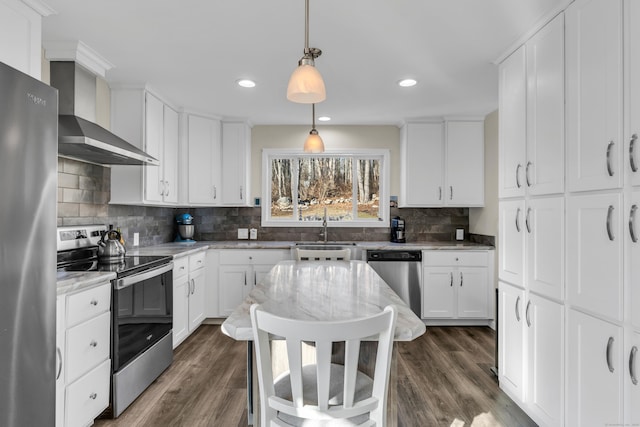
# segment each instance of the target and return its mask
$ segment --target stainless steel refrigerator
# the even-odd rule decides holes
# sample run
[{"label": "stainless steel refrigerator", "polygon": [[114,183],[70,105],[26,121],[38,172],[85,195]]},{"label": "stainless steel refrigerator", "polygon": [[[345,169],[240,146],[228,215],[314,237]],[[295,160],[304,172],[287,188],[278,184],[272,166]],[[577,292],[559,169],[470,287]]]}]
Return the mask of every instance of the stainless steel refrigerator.
[{"label": "stainless steel refrigerator", "polygon": [[55,422],[56,330],[56,231],[58,95],[57,90],[0,62],[0,338],[0,426],[7,427],[40,426],[53,426]]}]

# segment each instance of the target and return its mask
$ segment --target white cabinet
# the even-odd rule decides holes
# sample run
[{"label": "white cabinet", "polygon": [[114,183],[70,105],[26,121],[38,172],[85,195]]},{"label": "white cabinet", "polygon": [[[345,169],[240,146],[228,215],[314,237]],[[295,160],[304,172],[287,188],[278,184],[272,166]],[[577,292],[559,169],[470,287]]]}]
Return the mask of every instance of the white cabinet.
[{"label": "white cabinet", "polygon": [[524,222],[525,208],[525,204],[524,200],[499,201],[499,256],[498,267],[499,271],[498,275],[500,280],[520,286],[524,286],[524,262],[525,240],[525,226]]},{"label": "white cabinet", "polygon": [[222,204],[234,206],[247,206],[251,204],[249,192],[251,153],[250,147],[251,139],[251,129],[245,122],[222,122],[222,154],[221,158],[222,184],[223,188],[222,195]]},{"label": "white cabinet", "polygon": [[107,282],[98,286],[58,297],[57,309],[61,311],[57,313],[58,320],[57,333],[58,357],[61,362],[58,366],[58,378],[56,384],[56,406],[57,410],[56,425],[69,427],[89,425],[109,404],[110,375],[111,367],[110,355],[111,313],[111,283]]},{"label": "white cabinet", "polygon": [[622,39],[622,0],[576,0],[566,10],[566,61],[567,103],[566,107],[567,145],[567,178],[570,191],[578,191],[620,188],[623,183],[622,161],[624,148],[622,137],[622,82],[623,78]]},{"label": "white cabinet", "polygon": [[627,379],[628,400],[629,414],[629,418],[628,425],[640,425],[640,341],[640,331],[634,331],[631,335],[630,343],[627,354],[628,360],[628,370],[625,376]]},{"label": "white cabinet", "polygon": [[605,194],[570,196],[567,201],[567,300],[571,304],[612,319],[622,321],[623,281],[623,244],[624,238],[622,224],[623,213],[620,193],[605,193]]},{"label": "white cabinet", "polygon": [[629,282],[631,301],[631,319],[634,326],[640,329],[640,261],[640,230],[640,190],[636,190],[630,194],[629,200],[626,211],[627,213],[628,228],[625,232],[628,244],[627,249],[627,261],[629,265]]},{"label": "white cabinet", "polygon": [[483,319],[492,318],[493,313],[490,309],[490,286],[488,266],[494,264],[489,262],[489,251],[423,251],[423,306],[422,310],[423,318],[432,319]]},{"label": "white cabinet", "polygon": [[290,250],[271,249],[249,250],[219,250],[218,282],[219,296],[219,315],[225,317],[229,316],[242,302],[256,284],[260,283],[268,271],[279,261],[290,259]]},{"label": "white cabinet", "polygon": [[0,0],[0,39],[4,41],[0,50],[0,61],[37,79],[41,79],[42,61],[42,34],[41,30],[43,17],[55,12],[40,1]]},{"label": "white cabinet", "polygon": [[626,111],[625,116],[625,139],[628,145],[624,149],[626,169],[629,174],[629,182],[635,186],[640,186],[640,61],[640,27],[636,24],[640,18],[640,4],[636,1],[629,1],[624,2],[625,18],[624,23],[625,37],[624,41],[625,47],[625,88],[624,92],[626,97],[625,102]]},{"label": "white cabinet", "polygon": [[613,324],[574,310],[569,310],[568,335],[567,349],[568,353],[567,376],[567,426],[607,425],[623,423],[622,377],[624,370],[622,351],[622,328]]},{"label": "white cabinet", "polygon": [[202,251],[191,255],[179,258],[174,260],[173,279],[173,348],[175,348],[195,330],[204,321],[205,301],[205,268],[206,252]]},{"label": "white cabinet", "polygon": [[111,167],[111,204],[122,204],[176,205],[178,201],[178,158],[179,124],[178,113],[158,97],[143,89],[111,89],[111,131],[160,161],[160,166],[123,166],[115,165]]},{"label": "white cabinet", "polygon": [[484,206],[484,121],[451,119],[443,122],[408,123],[401,129],[401,191],[399,203],[401,207]]},{"label": "white cabinet", "polygon": [[560,14],[538,32],[500,65],[499,107],[500,111],[499,135],[501,143],[499,149],[499,194],[500,198],[523,196],[526,192],[533,195],[543,195],[564,192],[564,16]]},{"label": "white cabinet", "polygon": [[505,283],[500,280],[499,285],[498,319],[498,341],[498,361],[499,383],[501,388],[516,401],[524,401],[524,371],[526,364],[524,318],[525,293],[523,289]]}]

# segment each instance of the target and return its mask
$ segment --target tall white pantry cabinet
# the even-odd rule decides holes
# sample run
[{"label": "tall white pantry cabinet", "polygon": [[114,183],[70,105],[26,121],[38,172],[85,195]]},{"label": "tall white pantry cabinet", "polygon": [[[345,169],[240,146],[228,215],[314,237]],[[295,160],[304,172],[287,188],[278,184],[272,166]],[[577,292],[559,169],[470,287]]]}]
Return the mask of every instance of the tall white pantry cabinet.
[{"label": "tall white pantry cabinet", "polygon": [[499,356],[499,385],[540,425],[560,426],[611,425],[632,425],[640,423],[640,386],[638,382],[638,347],[640,343],[640,246],[637,219],[640,196],[640,155],[637,143],[640,132],[640,28],[634,24],[640,20],[640,3],[634,0],[575,0],[500,64],[500,109]]}]

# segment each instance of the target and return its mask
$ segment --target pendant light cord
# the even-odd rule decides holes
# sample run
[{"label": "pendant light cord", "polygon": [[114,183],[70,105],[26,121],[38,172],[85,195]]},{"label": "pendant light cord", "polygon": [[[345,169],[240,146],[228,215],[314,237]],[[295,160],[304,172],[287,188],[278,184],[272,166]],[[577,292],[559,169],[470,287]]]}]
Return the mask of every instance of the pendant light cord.
[{"label": "pendant light cord", "polygon": [[309,4],[309,0],[305,0],[305,48],[304,52],[305,54],[309,53]]}]

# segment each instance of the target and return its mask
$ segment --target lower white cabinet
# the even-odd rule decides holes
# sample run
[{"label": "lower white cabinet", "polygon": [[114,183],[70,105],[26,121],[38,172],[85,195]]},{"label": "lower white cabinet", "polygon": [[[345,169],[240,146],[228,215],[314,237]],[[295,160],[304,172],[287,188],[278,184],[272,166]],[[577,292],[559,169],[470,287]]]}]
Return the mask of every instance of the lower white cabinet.
[{"label": "lower white cabinet", "polygon": [[627,354],[628,360],[627,382],[628,398],[627,404],[630,409],[629,412],[629,420],[628,425],[640,425],[640,347],[640,331],[636,331],[632,332]]},{"label": "lower white cabinet", "polygon": [[623,360],[623,336],[622,327],[572,309],[568,313],[568,318],[567,367],[567,426],[590,426],[623,425],[623,402],[622,398],[624,369]]},{"label": "lower white cabinet", "polygon": [[261,282],[274,265],[280,261],[290,259],[291,255],[289,249],[261,249],[251,250],[219,250],[218,282],[219,300],[219,315],[223,317],[229,316],[242,302],[255,285]]},{"label": "lower white cabinet", "polygon": [[491,301],[492,290],[490,284],[490,280],[489,265],[489,251],[423,251],[423,296],[422,317],[429,319],[485,319],[493,317]]},{"label": "lower white cabinet", "polygon": [[513,399],[518,402],[524,402],[524,389],[525,345],[524,313],[525,293],[523,289],[499,281],[498,326],[498,366],[500,387]]},{"label": "lower white cabinet", "polygon": [[111,283],[107,282],[101,285],[69,294],[58,296],[57,309],[58,322],[57,327],[58,366],[56,386],[56,426],[74,427],[90,425],[93,421],[109,404],[110,375],[111,367],[110,353],[111,321]]},{"label": "lower white cabinet", "polygon": [[206,252],[202,251],[191,255],[179,258],[174,260],[173,281],[173,348],[175,348],[195,330],[204,321],[205,301],[205,268]]}]

